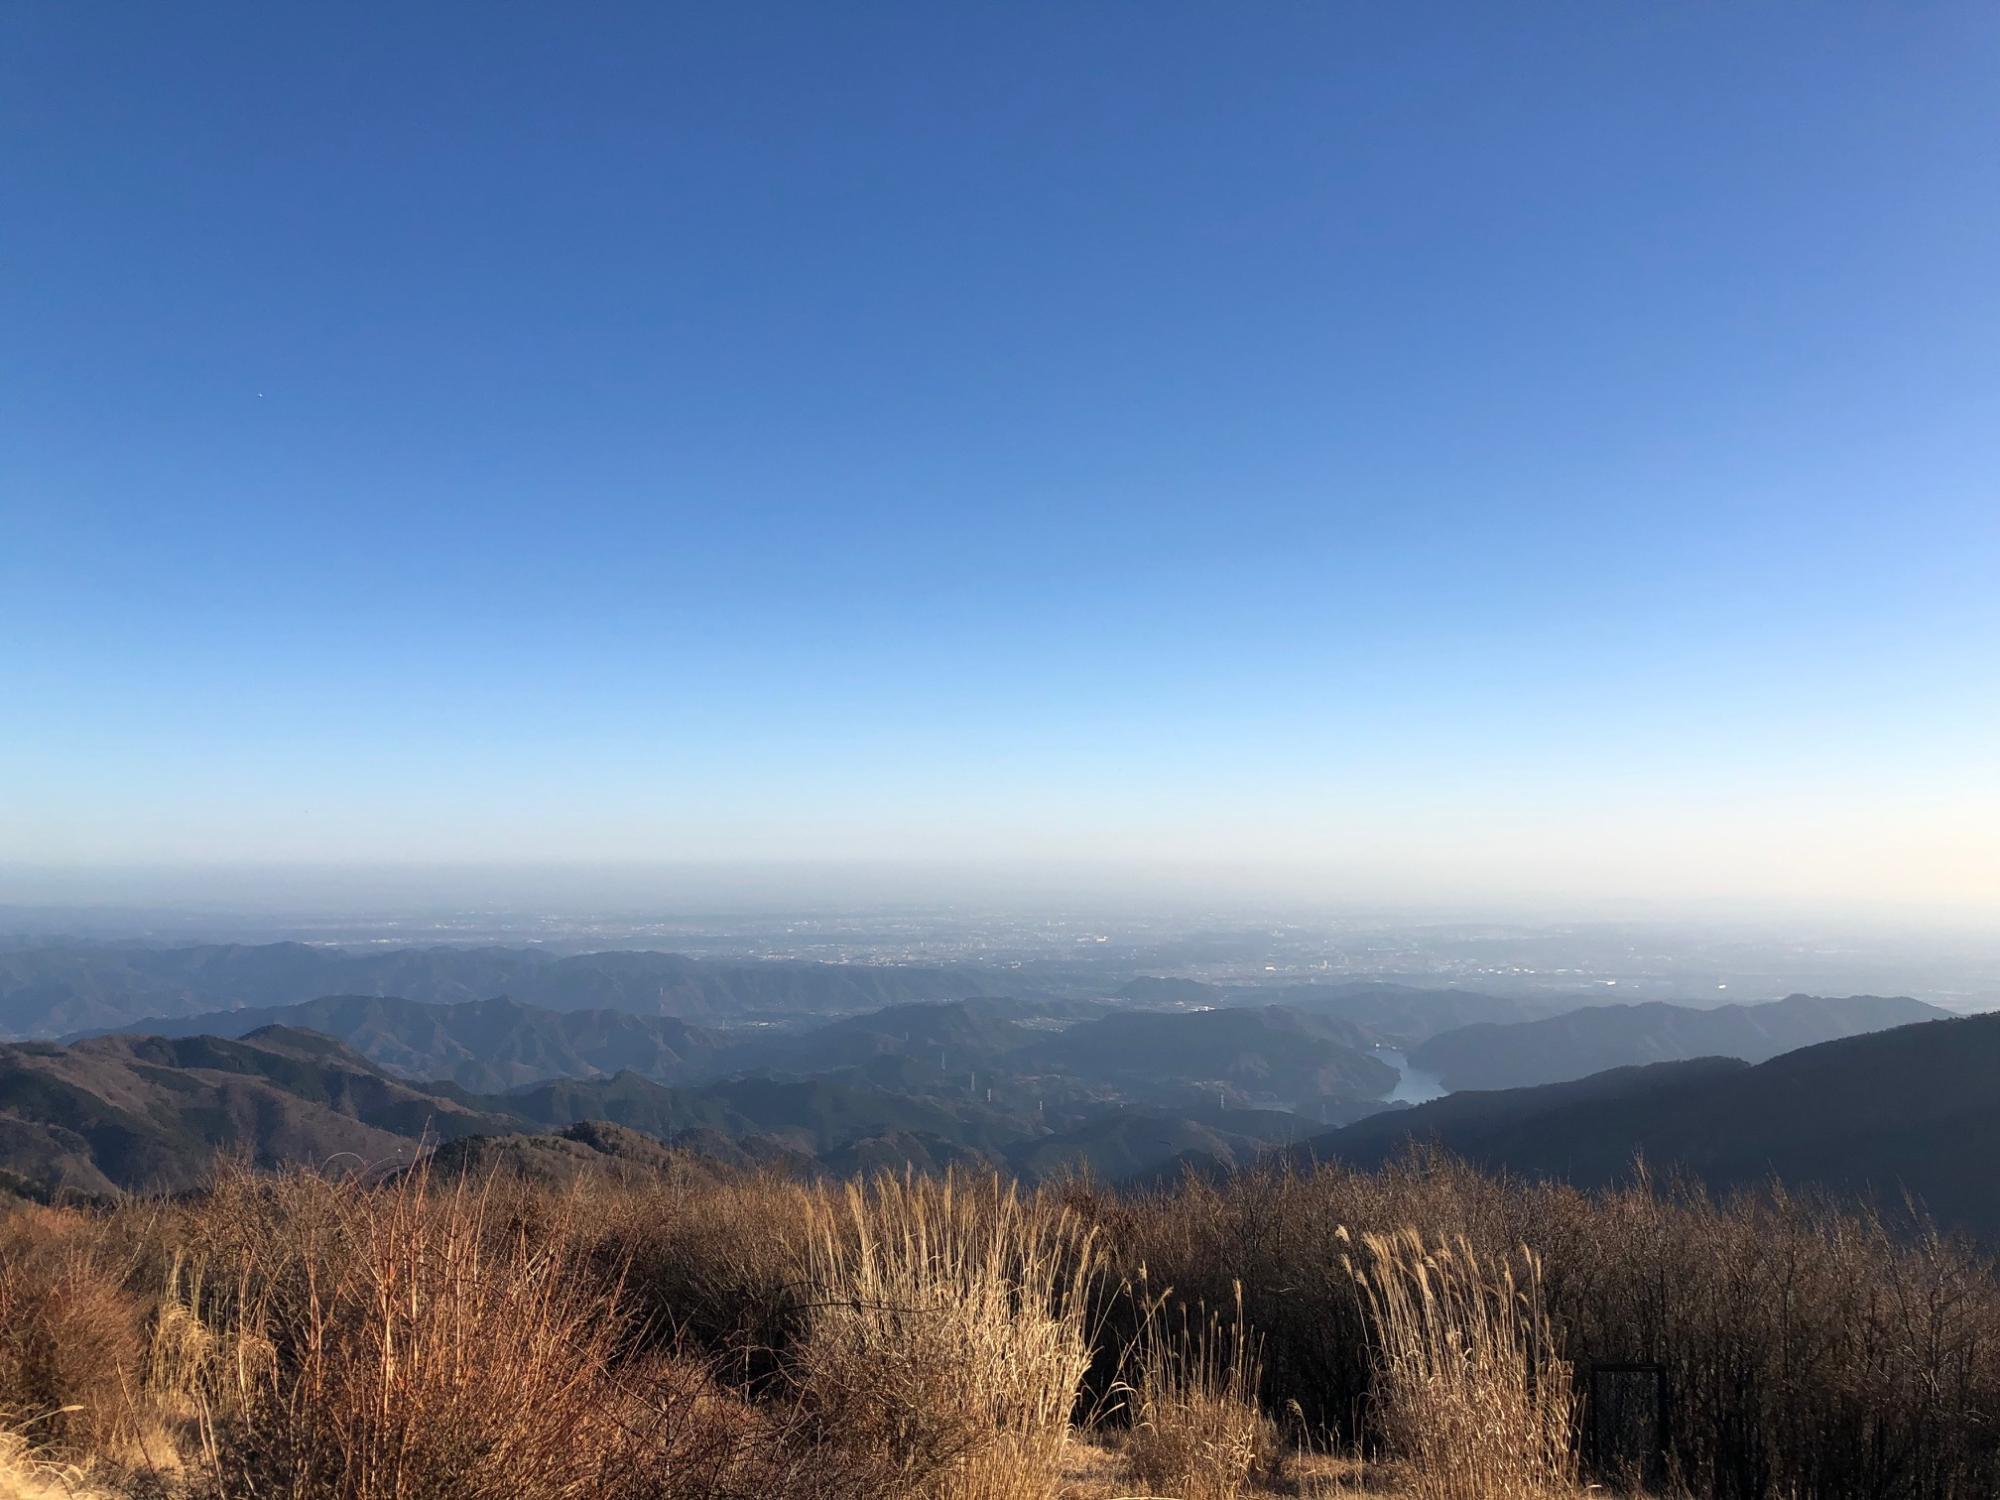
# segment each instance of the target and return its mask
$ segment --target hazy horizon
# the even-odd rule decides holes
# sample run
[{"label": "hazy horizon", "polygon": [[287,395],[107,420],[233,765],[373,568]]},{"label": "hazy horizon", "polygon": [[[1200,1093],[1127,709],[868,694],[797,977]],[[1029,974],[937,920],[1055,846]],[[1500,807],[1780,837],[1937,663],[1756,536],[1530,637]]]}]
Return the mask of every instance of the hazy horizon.
[{"label": "hazy horizon", "polygon": [[522,11],[443,6],[386,18],[225,3],[198,12],[18,6],[0,24],[6,352],[0,372],[0,852],[12,891],[235,888],[421,884],[559,891],[621,869],[735,869],[730,888],[1034,889],[1538,911],[1753,909],[1975,922],[2000,912],[2000,276],[2000,13],[1973,3],[1826,9],[1206,6]]},{"label": "hazy horizon", "polygon": [[697,931],[705,920],[748,915],[986,913],[1174,922],[1203,916],[1248,922],[1498,924],[1531,928],[1580,924],[1763,930],[1831,923],[1878,934],[2000,936],[2000,913],[1979,902],[1749,898],[1716,891],[1681,898],[1518,888],[1507,893],[1434,883],[1401,889],[1376,877],[1321,868],[1244,865],[1206,867],[1114,862],[844,861],[830,860],[441,863],[239,863],[41,866],[0,861],[0,929],[8,912],[167,913],[338,920],[359,916],[404,917],[443,912],[543,913],[560,920],[609,917],[684,922]]}]

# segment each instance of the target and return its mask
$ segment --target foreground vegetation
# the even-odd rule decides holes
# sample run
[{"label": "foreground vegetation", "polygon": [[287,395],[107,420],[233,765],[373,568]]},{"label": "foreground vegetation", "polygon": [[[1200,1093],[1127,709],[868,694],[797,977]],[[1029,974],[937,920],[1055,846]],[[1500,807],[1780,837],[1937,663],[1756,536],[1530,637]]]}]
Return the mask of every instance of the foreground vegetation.
[{"label": "foreground vegetation", "polygon": [[[1572,1494],[1584,1482],[1702,1496],[1967,1497],[2000,1493],[2000,1287],[1987,1264],[1955,1242],[1773,1194],[1724,1203],[1648,1183],[1606,1195],[1493,1180],[1443,1159],[1412,1157],[1382,1172],[1276,1170],[1122,1196],[1079,1183],[1023,1195],[992,1180],[895,1178],[832,1186],[724,1172],[689,1158],[626,1180],[550,1189],[501,1176],[447,1180],[420,1169],[387,1182],[223,1170],[201,1194],[90,1210],[19,1205],[0,1221],[0,1493],[371,1500],[592,1500],[893,1495],[948,1500],[1373,1492],[1444,1500]],[[1657,1365],[1667,1401],[1645,1444],[1592,1443],[1594,1370]]]}]

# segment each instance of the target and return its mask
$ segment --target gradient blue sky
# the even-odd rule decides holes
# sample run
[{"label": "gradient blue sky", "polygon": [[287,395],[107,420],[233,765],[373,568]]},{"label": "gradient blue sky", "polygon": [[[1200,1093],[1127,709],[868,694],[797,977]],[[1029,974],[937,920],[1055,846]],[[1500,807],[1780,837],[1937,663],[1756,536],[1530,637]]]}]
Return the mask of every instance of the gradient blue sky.
[{"label": "gradient blue sky", "polygon": [[0,857],[35,866],[226,861],[1035,860],[1289,869],[1324,893],[1560,891],[2000,902],[2000,12],[1989,4],[115,5],[11,4],[0,35]]}]

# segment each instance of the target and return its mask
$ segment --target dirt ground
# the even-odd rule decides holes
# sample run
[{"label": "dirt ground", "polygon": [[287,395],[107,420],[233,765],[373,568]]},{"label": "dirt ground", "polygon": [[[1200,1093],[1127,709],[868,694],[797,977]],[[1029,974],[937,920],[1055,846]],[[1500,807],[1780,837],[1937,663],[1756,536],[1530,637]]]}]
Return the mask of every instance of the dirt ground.
[{"label": "dirt ground", "polygon": [[[1315,1500],[1343,1496],[1368,1497],[1372,1500],[1394,1500],[1399,1491],[1392,1468],[1339,1457],[1294,1454],[1287,1457],[1279,1482],[1244,1491],[1242,1500]],[[1076,1443],[1065,1481],[1064,1500],[1181,1500],[1176,1496],[1156,1494],[1138,1486],[1115,1446],[1090,1442]]]}]

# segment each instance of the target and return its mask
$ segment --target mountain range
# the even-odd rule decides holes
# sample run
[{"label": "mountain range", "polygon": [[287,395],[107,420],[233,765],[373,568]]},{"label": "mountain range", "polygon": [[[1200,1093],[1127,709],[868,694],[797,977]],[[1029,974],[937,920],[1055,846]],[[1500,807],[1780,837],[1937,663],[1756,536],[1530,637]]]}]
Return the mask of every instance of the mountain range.
[{"label": "mountain range", "polygon": [[774,1160],[803,1162],[860,1151],[873,1139],[890,1136],[923,1147],[917,1166],[963,1161],[999,1166],[1021,1130],[1002,1116],[966,1104],[952,1111],[910,1096],[828,1079],[741,1079],[697,1089],[670,1088],[626,1071],[608,1078],[547,1081],[512,1093],[480,1096],[448,1083],[420,1084],[398,1078],[330,1037],[269,1025],[240,1039],[109,1036],[69,1044],[0,1044],[0,1172],[38,1197],[60,1188],[91,1193],[184,1189],[203,1179],[218,1153],[239,1155],[259,1166],[346,1158],[373,1166],[413,1160],[420,1143],[533,1133],[605,1121],[662,1142],[752,1142]]},{"label": "mountain range", "polygon": [[[334,996],[451,1004],[505,997],[542,1009],[616,1011],[709,1025],[852,1015],[915,1002],[980,998],[1002,993],[1037,1003],[1056,998],[1015,974],[961,966],[704,959],[666,952],[621,950],[564,955],[533,947],[420,946],[352,949],[304,943],[156,945],[130,941],[48,940],[0,943],[0,1038],[48,1037],[133,1029],[142,1021],[179,1020],[245,1010],[268,1011]],[[1335,981],[1259,986],[1210,984],[1190,979],[1142,977],[1091,997],[1155,1008],[1236,1008],[1274,1004],[1352,1023],[1374,1041],[1404,1048],[1459,1025],[1530,1020],[1562,1008],[1560,1002],[1523,1000],[1452,988],[1424,988],[1371,981]]]},{"label": "mountain range", "polygon": [[155,947],[138,943],[39,942],[0,947],[0,1037],[58,1036],[89,1030],[123,1029],[144,1018],[296,1004],[330,995],[372,996],[449,1003],[509,996],[526,1004],[554,1010],[613,1010],[699,1022],[743,1017],[839,1015],[915,1000],[955,999],[984,994],[988,980],[974,971],[933,966],[712,960],[652,951],[612,951],[564,956],[534,948],[438,947],[359,951],[289,942]]},{"label": "mountain range", "polygon": [[667,1083],[712,1076],[729,1044],[725,1034],[673,1018],[602,1009],[557,1011],[503,997],[444,1004],[372,995],[336,995],[291,1005],[251,1007],[179,1017],[146,1017],[133,1029],[162,1037],[243,1036],[269,1026],[309,1030],[335,1037],[375,1064],[410,1079],[446,1079],[476,1092],[497,1092],[550,1078],[603,1076],[627,1070]]},{"label": "mountain range", "polygon": [[696,1086],[743,1075],[844,1076],[847,1082],[951,1103],[980,1098],[1059,1124],[1110,1105],[1185,1106],[1195,1103],[1304,1109],[1326,1124],[1354,1118],[1386,1097],[1398,1075],[1368,1050],[1364,1033],[1350,1024],[1279,1006],[1176,1012],[1113,1010],[1094,1002],[981,999],[896,1005],[835,1021],[793,1026],[699,1027],[671,1018],[602,1010],[552,1011],[508,999],[435,1004],[390,997],[336,996],[296,1004],[143,1020],[138,1027],[147,1035],[240,1037],[271,1025],[326,1033],[384,1069],[411,1080],[444,1079],[475,1092],[498,1092],[552,1080],[590,1080],[628,1073],[659,1083]]},{"label": "mountain range", "polygon": [[749,1076],[693,1087],[668,1086],[634,1074],[546,1080],[504,1093],[477,1094],[451,1083],[404,1080],[328,1036],[284,1026],[265,1026],[241,1038],[109,1036],[69,1043],[0,1044],[0,1180],[33,1195],[186,1189],[202,1180],[220,1152],[260,1165],[345,1159],[378,1167],[410,1162],[424,1142],[449,1145],[446,1161],[530,1164],[537,1175],[561,1174],[554,1157],[572,1161],[589,1132],[605,1130],[739,1163],[841,1173],[890,1168],[1005,1170],[1032,1178],[1081,1172],[1117,1179],[1187,1153],[1243,1164],[1271,1146],[1299,1140],[1316,1127],[1284,1112],[1207,1108],[1196,1119],[1119,1106],[1056,1120],[962,1099],[949,1104],[835,1075],[800,1078]]},{"label": "mountain range", "polygon": [[1406,1110],[1379,1114],[1302,1144],[1296,1156],[1374,1166],[1418,1142],[1433,1142],[1483,1167],[1597,1186],[1626,1179],[1641,1156],[1657,1170],[1682,1169],[1717,1191],[1761,1186],[1773,1180],[1874,1199],[1893,1211],[1912,1193],[1943,1223],[2000,1240],[2000,1087],[2000,1013],[1914,1024],[1804,1047],[1757,1064],[1712,1057],[1622,1068],[1567,1082],[1520,1089],[1460,1093]]},{"label": "mountain range", "polygon": [[[652,1170],[685,1157],[810,1173],[961,1166],[1043,1179],[1082,1172],[1113,1180],[1242,1167],[1273,1154],[1377,1163],[1417,1142],[1436,1142],[1488,1167],[1597,1184],[1620,1180],[1638,1155],[1728,1189],[1781,1177],[1847,1194],[1916,1192],[1947,1221],[2000,1237],[1996,1189],[1981,1165],[2000,1138],[2000,1017],[1938,1021],[1943,1012],[1908,998],[1794,996],[1764,1005],[1593,1005],[1562,1012],[1476,992],[1365,982],[1218,986],[1181,978],[1136,978],[1117,993],[988,995],[980,972],[942,967],[713,962],[651,952],[558,956],[527,949],[405,949],[355,954],[297,944],[187,947],[47,943],[0,949],[0,1013],[18,1018],[96,1017],[67,1041],[0,1044],[0,1181],[32,1194],[183,1188],[201,1179],[220,1150],[263,1164],[340,1159],[394,1166],[431,1144],[468,1171],[483,1163],[534,1174]],[[1413,1108],[1391,1104],[1397,1047],[1459,1092]],[[358,989],[279,1000],[331,973],[361,982]],[[475,991],[486,984],[524,989],[559,1003]],[[375,992],[402,983],[432,997]]]},{"label": "mountain range", "polygon": [[1551,1017],[1512,1024],[1481,1023],[1445,1031],[1416,1046],[1408,1055],[1412,1066],[1439,1077],[1449,1090],[1523,1087],[1577,1078],[1619,1066],[1717,1055],[1756,1063],[1804,1046],[1921,1021],[1945,1019],[1952,1013],[1906,997],[1857,996],[1838,998],[1795,995],[1770,1003],[1703,1008],[1663,1003],[1587,1007]]},{"label": "mountain range", "polygon": [[1397,1072],[1367,1051],[1367,1037],[1355,1026],[1277,1004],[1253,1007],[1184,1012],[1122,1011],[1079,1023],[1059,1033],[1044,1036],[1008,1059],[1016,1069],[1068,1073],[1118,1082],[1132,1090],[1169,1078],[1225,1086],[1244,1096],[1285,1101],[1290,1106],[1385,1096],[1396,1086]]},{"label": "mountain range", "polygon": [[552,1173],[603,1165],[591,1132],[611,1132],[624,1170],[662,1145],[738,1164],[827,1172],[955,1166],[1012,1171],[1032,1180],[1086,1172],[1111,1181],[1192,1167],[1237,1169],[1276,1151],[1295,1161],[1337,1159],[1372,1167],[1419,1143],[1436,1143],[1486,1168],[1598,1186],[1627,1178],[1641,1157],[1658,1170],[1684,1170],[1716,1190],[1761,1186],[1774,1178],[1897,1206],[1909,1191],[1946,1223],[2000,1241],[2000,1183],[1990,1169],[2000,1140],[2000,1014],[1920,1023],[1792,1050],[1759,1064],[1711,1057],[1620,1068],[1557,1084],[1462,1093],[1412,1108],[1380,1111],[1321,1135],[1300,1114],[1184,1101],[1166,1108],[1128,1103],[1050,1108],[882,1088],[851,1066],[818,1076],[750,1075],[688,1087],[631,1073],[545,1080],[501,1093],[405,1079],[327,1035],[270,1025],[241,1038],[128,1036],[0,1045],[0,1181],[32,1194],[186,1188],[202,1179],[220,1150],[259,1164],[341,1158],[383,1166],[411,1160],[424,1141],[445,1143],[448,1159]]},{"label": "mountain range", "polygon": [[0,1167],[13,1182],[94,1192],[189,1188],[206,1174],[218,1153],[239,1154],[258,1164],[347,1158],[368,1163],[412,1159],[416,1141],[517,1129],[509,1115],[485,1111],[472,1096],[416,1086],[395,1078],[330,1038],[272,1026],[241,1040],[215,1038],[106,1037],[63,1046],[49,1043],[0,1044]]}]

